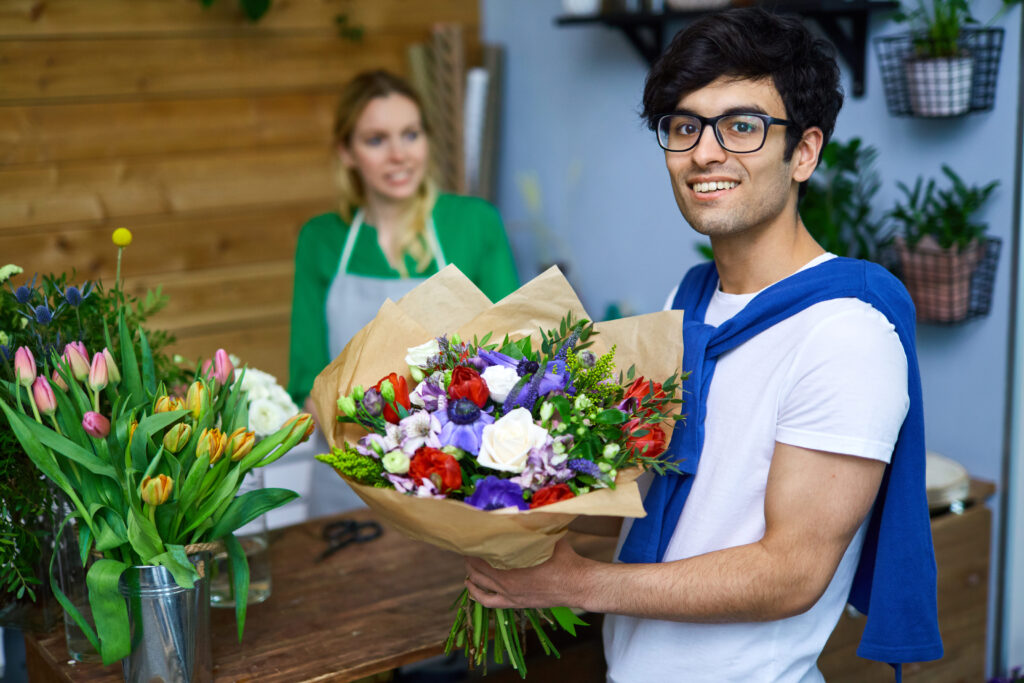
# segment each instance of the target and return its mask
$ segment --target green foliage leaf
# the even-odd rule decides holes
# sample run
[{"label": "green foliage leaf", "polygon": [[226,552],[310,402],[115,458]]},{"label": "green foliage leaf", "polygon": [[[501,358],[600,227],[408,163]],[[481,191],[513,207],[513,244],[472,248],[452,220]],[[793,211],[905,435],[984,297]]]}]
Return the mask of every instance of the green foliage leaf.
[{"label": "green foliage leaf", "polygon": [[223,537],[257,518],[268,511],[284,505],[298,497],[298,494],[291,490],[275,488],[265,488],[248,492],[234,499],[219,520],[215,520],[214,526],[210,534],[211,539],[218,539]]},{"label": "green foliage leaf", "polygon": [[154,556],[151,560],[151,564],[165,567],[171,574],[178,585],[185,588],[192,588],[199,577],[197,570],[190,561],[183,546],[168,544],[166,552]]},{"label": "green foliage leaf", "polygon": [[568,607],[554,607],[547,610],[550,614],[563,630],[569,632],[572,636],[576,636],[575,627],[579,625],[585,626],[588,624],[581,619]]},{"label": "green foliage leaf", "polygon": [[595,416],[594,422],[598,424],[609,425],[616,425],[623,424],[627,421],[628,415],[624,412],[615,408],[611,408],[602,411]]}]

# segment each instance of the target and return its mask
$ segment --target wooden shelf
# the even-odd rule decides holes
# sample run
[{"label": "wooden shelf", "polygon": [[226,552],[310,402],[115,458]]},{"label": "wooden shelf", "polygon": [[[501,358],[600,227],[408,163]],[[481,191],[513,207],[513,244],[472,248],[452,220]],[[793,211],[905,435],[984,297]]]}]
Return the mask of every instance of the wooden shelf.
[{"label": "wooden shelf", "polygon": [[[865,93],[866,58],[868,21],[872,12],[892,11],[899,7],[899,3],[891,0],[787,0],[761,5],[777,13],[798,14],[814,20],[829,38],[851,70],[853,78],[853,96],[858,97]],[[592,15],[564,15],[555,18],[558,26],[575,26],[599,24],[621,31],[649,64],[653,64],[663,51],[665,44],[665,27],[669,22],[690,20],[719,10],[713,8],[685,11],[643,12],[609,12]]]}]

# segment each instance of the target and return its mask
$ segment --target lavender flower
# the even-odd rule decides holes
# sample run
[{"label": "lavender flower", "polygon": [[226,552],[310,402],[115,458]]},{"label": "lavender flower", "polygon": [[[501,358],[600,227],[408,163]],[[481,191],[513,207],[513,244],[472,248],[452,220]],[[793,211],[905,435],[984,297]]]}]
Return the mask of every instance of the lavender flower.
[{"label": "lavender flower", "polygon": [[398,422],[401,436],[400,442],[402,451],[411,457],[422,446],[437,448],[441,447],[438,437],[441,431],[441,426],[437,418],[426,411],[416,411]]},{"label": "lavender flower", "polygon": [[597,478],[599,478],[602,474],[597,464],[589,460],[582,458],[571,459],[566,463],[568,467],[578,473],[585,474]]},{"label": "lavender flower", "polygon": [[513,481],[489,475],[482,480],[478,482],[473,494],[466,498],[465,502],[474,507],[484,510],[490,510],[511,507],[526,510],[529,506],[523,498],[523,489]]},{"label": "lavender flower", "polygon": [[447,408],[434,414],[441,426],[439,440],[443,446],[454,446],[474,455],[479,453],[483,429],[486,425],[494,423],[494,417],[482,411],[470,399],[458,399],[448,403]]}]

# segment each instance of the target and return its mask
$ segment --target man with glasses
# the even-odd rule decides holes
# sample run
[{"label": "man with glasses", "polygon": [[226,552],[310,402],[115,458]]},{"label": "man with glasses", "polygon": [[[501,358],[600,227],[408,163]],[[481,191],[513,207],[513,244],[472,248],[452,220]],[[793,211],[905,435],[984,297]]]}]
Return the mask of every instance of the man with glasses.
[{"label": "man with glasses", "polygon": [[813,239],[798,214],[799,188],[813,173],[842,103],[838,67],[827,44],[813,37],[798,20],[742,8],[705,16],[678,35],[647,76],[643,114],[662,148],[677,204],[692,229],[711,238],[715,262],[692,268],[668,301],[685,312],[686,422],[675,429],[670,447],[684,474],[655,477],[645,495],[646,517],[623,525],[617,564],[581,559],[563,540],[547,563],[525,570],[497,571],[479,560],[466,560],[472,596],[491,607],[569,605],[607,614],[604,629],[609,681],[822,681],[816,661],[848,600],[868,616],[858,655],[896,664],[942,657],[936,621],[936,577],[924,483],[924,442],[920,382],[914,349],[914,312],[905,288],[878,265],[828,255]]}]

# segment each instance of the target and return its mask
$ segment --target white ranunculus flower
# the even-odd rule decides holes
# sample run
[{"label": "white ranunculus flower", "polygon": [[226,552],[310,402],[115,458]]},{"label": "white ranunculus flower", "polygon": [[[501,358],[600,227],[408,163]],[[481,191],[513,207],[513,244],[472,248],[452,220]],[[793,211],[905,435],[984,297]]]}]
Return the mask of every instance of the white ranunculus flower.
[{"label": "white ranunculus flower", "polygon": [[256,436],[261,438],[271,435],[279,429],[288,418],[288,416],[278,403],[269,399],[264,398],[250,401],[248,408],[249,427],[255,432]]},{"label": "white ranunculus flower", "polygon": [[436,337],[423,344],[413,347],[407,348],[407,354],[405,361],[407,365],[418,367],[422,369],[427,369],[427,362],[429,358],[438,354],[440,350]]},{"label": "white ranunculus flower", "polygon": [[492,400],[499,403],[504,402],[508,394],[520,378],[516,370],[510,367],[499,365],[493,365],[486,368],[481,375],[488,387]]},{"label": "white ranunculus flower", "polygon": [[522,406],[511,411],[493,423],[485,426],[482,431],[481,446],[477,460],[480,464],[493,469],[517,473],[523,472],[530,449],[543,447],[549,437],[548,432],[534,423],[530,412]]}]

